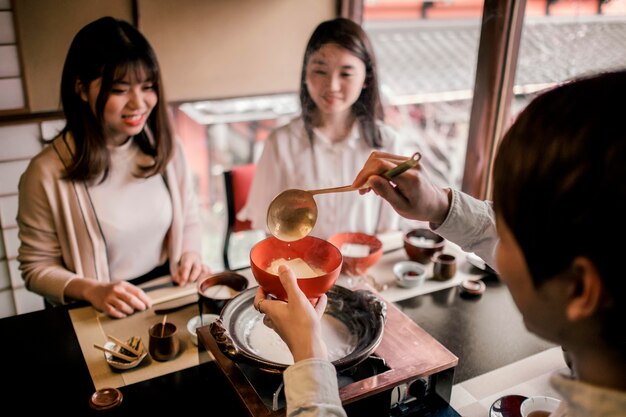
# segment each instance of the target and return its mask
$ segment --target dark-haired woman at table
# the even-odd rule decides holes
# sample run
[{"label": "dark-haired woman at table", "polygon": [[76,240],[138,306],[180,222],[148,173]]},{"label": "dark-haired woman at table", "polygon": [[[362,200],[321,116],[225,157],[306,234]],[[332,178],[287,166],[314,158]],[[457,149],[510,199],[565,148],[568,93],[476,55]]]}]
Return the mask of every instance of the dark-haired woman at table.
[{"label": "dark-haired woman at table", "polygon": [[[365,31],[354,21],[344,18],[337,18],[320,23],[311,35],[305,50],[300,81],[301,115],[273,131],[264,143],[263,151],[256,165],[256,171],[248,197],[248,203],[236,216],[242,220],[250,220],[253,228],[267,231],[267,208],[274,197],[286,189],[311,189],[333,187],[350,183],[374,149],[397,152],[397,135],[393,128],[383,122],[384,117],[378,82],[377,67],[373,48]],[[387,204],[373,196],[360,197],[354,192],[327,194],[316,200],[318,207],[318,218],[310,235],[325,239],[338,232],[360,232],[374,234],[398,228],[399,217]]]},{"label": "dark-haired woman at table", "polygon": [[62,304],[77,300],[84,300],[111,317],[120,318],[151,307],[151,301],[144,291],[135,285],[152,278],[170,274],[175,284],[184,285],[195,280],[208,269],[201,261],[201,226],[197,201],[191,176],[180,144],[174,139],[167,112],[159,65],[153,49],[143,35],[129,23],[108,16],[87,24],[77,33],[68,51],[61,79],[61,98],[66,124],[60,135],[32,159],[19,184],[18,219],[20,244],[18,260],[27,289],[43,296],[48,304]]}]

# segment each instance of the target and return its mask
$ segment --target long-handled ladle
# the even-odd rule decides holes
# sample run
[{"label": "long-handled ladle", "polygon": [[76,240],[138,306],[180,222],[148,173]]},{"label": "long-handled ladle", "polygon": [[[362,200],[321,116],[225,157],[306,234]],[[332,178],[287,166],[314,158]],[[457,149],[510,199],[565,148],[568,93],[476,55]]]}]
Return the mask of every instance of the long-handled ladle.
[{"label": "long-handled ladle", "polygon": [[[318,210],[313,195],[320,194],[353,191],[359,190],[350,185],[338,187],[309,190],[289,189],[282,192],[273,199],[268,208],[267,217],[267,225],[271,234],[282,241],[294,241],[306,237],[313,228],[316,222]],[[410,158],[384,173],[383,176],[389,180],[396,176],[417,165],[422,155],[417,152]]]}]

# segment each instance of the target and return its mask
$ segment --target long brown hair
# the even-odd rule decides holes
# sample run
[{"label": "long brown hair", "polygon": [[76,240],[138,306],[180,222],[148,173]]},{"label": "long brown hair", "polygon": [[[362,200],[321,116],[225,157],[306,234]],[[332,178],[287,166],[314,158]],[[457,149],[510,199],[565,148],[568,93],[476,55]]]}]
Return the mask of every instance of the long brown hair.
[{"label": "long brown hair", "polygon": [[[144,36],[135,28],[127,22],[110,17],[103,17],[83,27],[76,35],[69,49],[63,69],[61,85],[61,100],[66,122],[62,135],[71,134],[74,140],[75,148],[72,161],[67,169],[66,178],[75,181],[92,181],[100,177],[102,181],[107,177],[110,167],[110,157],[103,129],[103,111],[111,92],[112,85],[130,73],[138,77],[142,70],[153,85],[159,101],[150,114],[144,130],[133,138],[143,152],[151,157],[154,163],[148,166],[139,166],[138,176],[147,177],[164,172],[165,167],[173,153],[173,135],[168,116],[165,97],[162,88],[161,72],[154,50]],[[80,96],[76,89],[77,81],[86,86],[101,77],[101,87],[96,102],[95,115],[90,106]]]}]

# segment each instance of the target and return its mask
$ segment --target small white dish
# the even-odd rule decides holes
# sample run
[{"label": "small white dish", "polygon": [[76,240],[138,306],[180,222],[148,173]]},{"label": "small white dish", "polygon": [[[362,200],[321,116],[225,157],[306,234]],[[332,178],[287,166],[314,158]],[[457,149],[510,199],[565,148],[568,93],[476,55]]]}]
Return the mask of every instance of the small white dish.
[{"label": "small white dish", "polygon": [[396,284],[401,287],[406,288],[412,288],[422,284],[425,280],[426,274],[425,268],[420,263],[412,261],[402,261],[396,263],[393,268],[394,275],[396,279]]},{"label": "small white dish", "polygon": [[551,397],[543,396],[534,396],[528,398],[521,403],[520,408],[521,417],[541,417],[548,416],[556,410],[560,404],[560,400]]},{"label": "small white dish", "polygon": [[[141,353],[137,359],[131,362],[126,362],[114,356],[108,352],[104,352],[105,358],[108,364],[112,367],[116,369],[125,370],[133,368],[139,365],[143,359],[147,356],[148,351],[142,341],[141,341],[139,350]],[[120,348],[119,346],[112,342],[109,341],[104,344],[104,348],[118,352],[119,352]]]},{"label": "small white dish", "polygon": [[203,314],[201,319],[200,315],[195,316],[188,321],[187,326],[188,333],[190,334],[190,338],[193,344],[196,345],[198,344],[198,340],[197,335],[196,328],[199,327],[208,325],[219,318],[219,316],[215,314]]}]

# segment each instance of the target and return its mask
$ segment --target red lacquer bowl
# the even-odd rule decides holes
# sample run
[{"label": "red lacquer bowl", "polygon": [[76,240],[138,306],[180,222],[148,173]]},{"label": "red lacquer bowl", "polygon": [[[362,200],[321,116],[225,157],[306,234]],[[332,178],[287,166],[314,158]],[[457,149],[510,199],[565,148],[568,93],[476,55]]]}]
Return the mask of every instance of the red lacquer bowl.
[{"label": "red lacquer bowl", "polygon": [[361,245],[367,246],[369,249],[367,254],[363,256],[353,256],[343,255],[343,271],[348,275],[362,275],[366,273],[368,269],[379,261],[383,253],[383,246],[381,241],[375,236],[358,232],[346,232],[336,234],[330,237],[328,241],[338,248],[342,253],[350,253],[341,249],[347,247],[348,244]]},{"label": "red lacquer bowl", "polygon": [[277,274],[268,271],[274,261],[278,259],[292,260],[300,258],[312,268],[321,271],[321,275],[310,278],[301,278],[296,274],[299,287],[310,300],[315,300],[325,293],[335,284],[342,267],[342,255],[337,247],[325,240],[311,236],[295,241],[289,242],[283,241],[271,236],[259,242],[250,251],[251,270],[256,280],[263,290],[281,300],[287,300],[287,295]]}]

